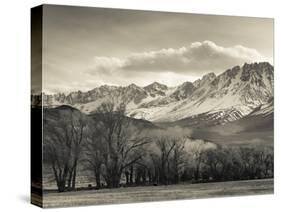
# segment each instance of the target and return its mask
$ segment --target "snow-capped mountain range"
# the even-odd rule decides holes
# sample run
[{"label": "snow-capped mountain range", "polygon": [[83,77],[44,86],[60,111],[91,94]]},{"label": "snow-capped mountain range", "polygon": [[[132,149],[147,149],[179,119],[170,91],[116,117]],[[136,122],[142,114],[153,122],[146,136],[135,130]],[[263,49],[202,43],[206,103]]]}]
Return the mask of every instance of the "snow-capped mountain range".
[{"label": "snow-capped mountain range", "polygon": [[221,123],[233,121],[241,118],[249,114],[253,114],[259,108],[267,108],[265,113],[273,112],[273,107],[268,107],[269,101],[273,101],[274,91],[273,89],[274,85],[273,75],[274,69],[272,65],[266,62],[259,63],[245,64],[242,66],[236,66],[228,70],[217,76],[213,73],[206,74],[202,78],[192,82],[186,82],[176,87],[170,87],[156,82],[144,87],[140,87],[134,84],[125,87],[119,86],[111,86],[105,85],[98,87],[86,92],[76,91],[67,95],[62,93],[51,95],[43,94],[43,103],[44,107],[53,107],[61,105],[69,105],[78,109],[85,113],[93,113],[102,102],[109,101],[113,101],[117,104],[121,103],[125,103],[127,107],[127,116],[139,119],[143,119],[154,122],[171,122],[191,117],[202,116],[204,113],[209,118],[222,120]]}]

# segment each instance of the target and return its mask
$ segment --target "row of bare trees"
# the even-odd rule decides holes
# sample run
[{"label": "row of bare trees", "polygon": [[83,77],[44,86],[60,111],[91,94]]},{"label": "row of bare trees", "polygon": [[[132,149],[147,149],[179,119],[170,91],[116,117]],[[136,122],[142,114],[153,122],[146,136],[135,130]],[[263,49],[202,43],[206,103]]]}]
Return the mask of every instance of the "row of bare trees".
[{"label": "row of bare trees", "polygon": [[78,163],[82,163],[86,168],[94,173],[97,187],[101,187],[101,179],[106,182],[107,187],[114,188],[119,186],[122,175],[126,169],[140,160],[146,152],[143,148],[146,144],[150,143],[150,139],[144,135],[139,128],[131,124],[131,119],[125,116],[125,106],[121,104],[117,108],[111,103],[105,103],[100,106],[95,114],[89,117],[70,107],[64,106],[58,109],[49,109],[44,118],[44,161],[52,168],[58,189],[61,192],[67,190],[74,190],[76,179]]},{"label": "row of bare trees", "polygon": [[93,176],[95,180],[96,188],[106,187],[115,188],[121,185],[131,186],[142,185],[160,185],[175,184],[187,181],[216,181],[250,179],[273,177],[273,148],[257,147],[253,148],[245,147],[223,147],[200,140],[191,140],[182,133],[172,134],[163,130],[153,131],[137,125],[133,120],[125,116],[125,106],[121,104],[117,106],[111,103],[103,103],[94,114],[87,116],[75,109],[68,107],[57,109],[49,109],[48,113],[44,119],[44,161],[51,168],[59,191],[74,190],[78,170],[85,170]]}]

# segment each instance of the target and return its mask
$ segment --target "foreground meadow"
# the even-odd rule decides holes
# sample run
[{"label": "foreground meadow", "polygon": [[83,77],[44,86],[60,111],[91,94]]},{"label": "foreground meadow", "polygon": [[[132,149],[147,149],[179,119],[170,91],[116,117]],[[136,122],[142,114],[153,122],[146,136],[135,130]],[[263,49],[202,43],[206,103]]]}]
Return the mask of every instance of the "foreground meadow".
[{"label": "foreground meadow", "polygon": [[56,192],[44,192],[43,205],[45,207],[62,207],[86,205],[111,204],[116,204],[153,201],[177,200],[182,199],[205,198],[215,197],[230,196],[246,195],[269,194],[273,194],[273,179],[265,179],[261,180],[238,181],[226,182],[207,183],[195,184],[186,184],[162,186],[149,186],[131,187],[112,189],[90,190],[67,192],[60,193]]}]

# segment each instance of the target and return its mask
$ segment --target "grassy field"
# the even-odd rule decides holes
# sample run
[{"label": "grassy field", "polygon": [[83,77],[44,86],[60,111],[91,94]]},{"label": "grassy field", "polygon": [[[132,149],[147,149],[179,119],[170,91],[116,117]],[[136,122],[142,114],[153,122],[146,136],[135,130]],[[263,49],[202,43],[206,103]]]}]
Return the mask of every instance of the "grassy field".
[{"label": "grassy field", "polygon": [[237,181],[229,182],[210,183],[198,184],[187,184],[163,186],[130,187],[124,188],[112,189],[92,190],[60,193],[52,192],[44,194],[43,203],[43,207],[60,207],[86,205],[107,204],[115,204],[139,202],[172,200],[183,199],[204,198],[228,196],[246,195],[263,194],[273,194],[273,179],[267,179],[265,180]]}]

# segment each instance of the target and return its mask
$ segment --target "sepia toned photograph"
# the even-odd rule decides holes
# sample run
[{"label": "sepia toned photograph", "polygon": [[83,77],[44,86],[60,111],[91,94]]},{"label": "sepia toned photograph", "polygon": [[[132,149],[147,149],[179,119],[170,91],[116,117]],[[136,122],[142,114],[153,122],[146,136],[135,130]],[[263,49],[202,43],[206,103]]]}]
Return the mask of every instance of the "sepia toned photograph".
[{"label": "sepia toned photograph", "polygon": [[213,15],[101,8],[48,5],[42,5],[31,9],[31,128],[31,202],[41,207],[66,207],[73,206],[128,203],[251,195],[273,194],[274,186],[274,20],[270,18]]}]

